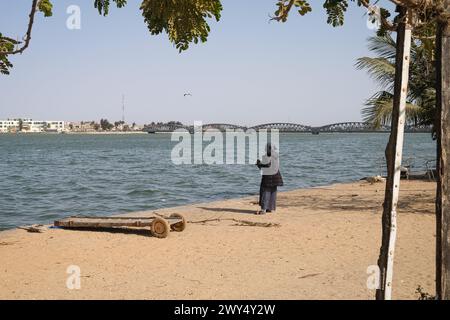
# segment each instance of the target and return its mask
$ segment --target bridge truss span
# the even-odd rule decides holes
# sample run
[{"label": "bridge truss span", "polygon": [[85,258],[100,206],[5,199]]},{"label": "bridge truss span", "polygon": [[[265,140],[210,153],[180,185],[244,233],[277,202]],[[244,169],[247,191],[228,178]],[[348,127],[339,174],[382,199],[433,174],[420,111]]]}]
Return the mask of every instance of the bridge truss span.
[{"label": "bridge truss span", "polygon": [[[203,131],[210,129],[214,129],[222,131],[231,130],[246,130],[251,129],[256,131],[263,130],[277,130],[283,132],[314,133],[312,134],[342,132],[340,133],[365,132],[390,132],[390,126],[382,126],[379,128],[374,128],[372,124],[365,122],[345,122],[335,123],[316,127],[295,123],[279,122],[277,123],[267,123],[248,127],[240,125],[225,123],[215,123],[203,124],[202,127]],[[145,128],[144,131],[150,132],[171,132],[177,129],[183,128],[192,133],[194,130],[194,126],[174,125],[153,125]],[[405,128],[405,132],[431,132],[431,126],[415,126],[407,125]]]},{"label": "bridge truss span", "polygon": [[211,123],[209,124],[203,124],[202,127],[203,130],[213,129],[217,129],[222,131],[229,130],[236,130],[240,129],[245,130],[247,129],[247,127],[233,124],[221,123]]},{"label": "bridge truss span", "polygon": [[266,129],[267,130],[275,129],[280,131],[278,132],[311,132],[311,128],[312,127],[301,124],[291,123],[267,123],[265,124],[257,125],[249,128],[257,131]]},{"label": "bridge truss span", "polygon": [[383,126],[378,129],[375,129],[372,124],[365,122],[342,122],[340,123],[335,123],[319,127],[314,128],[314,131],[319,132],[386,132],[390,131],[390,127],[386,126]]}]

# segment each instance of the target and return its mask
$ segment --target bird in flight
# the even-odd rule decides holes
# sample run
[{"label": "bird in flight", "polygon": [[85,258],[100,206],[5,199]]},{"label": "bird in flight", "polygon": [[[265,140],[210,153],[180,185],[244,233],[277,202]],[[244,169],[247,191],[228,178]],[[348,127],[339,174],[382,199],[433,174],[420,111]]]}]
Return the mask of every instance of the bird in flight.
[{"label": "bird in flight", "polygon": [[192,94],[190,93],[184,93],[184,97],[188,96],[192,96]]}]

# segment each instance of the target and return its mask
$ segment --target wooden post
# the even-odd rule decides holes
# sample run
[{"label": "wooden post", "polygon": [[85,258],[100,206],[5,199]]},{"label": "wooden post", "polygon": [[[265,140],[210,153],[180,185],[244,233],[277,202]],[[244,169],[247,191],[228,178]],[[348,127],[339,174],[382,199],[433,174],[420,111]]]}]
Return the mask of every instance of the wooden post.
[{"label": "wooden post", "polygon": [[387,177],[382,219],[382,242],[378,262],[378,266],[380,270],[380,286],[376,293],[376,300],[390,300],[392,295],[393,266],[397,228],[397,207],[400,183],[400,171],[401,167],[405,120],[405,111],[409,70],[411,39],[411,24],[412,12],[403,7],[396,7],[399,14],[399,24],[397,28],[396,55],[396,62],[393,106],[391,132],[388,144],[386,148],[385,153],[387,164]]},{"label": "wooden post", "polygon": [[436,97],[437,109],[436,118],[437,146],[437,172],[438,179],[437,183],[436,206],[436,298],[441,299],[450,300],[450,234],[449,230],[450,224],[450,191],[449,187],[450,175],[450,83],[450,0],[444,0],[444,15],[439,20],[436,41],[436,62],[437,84]]}]

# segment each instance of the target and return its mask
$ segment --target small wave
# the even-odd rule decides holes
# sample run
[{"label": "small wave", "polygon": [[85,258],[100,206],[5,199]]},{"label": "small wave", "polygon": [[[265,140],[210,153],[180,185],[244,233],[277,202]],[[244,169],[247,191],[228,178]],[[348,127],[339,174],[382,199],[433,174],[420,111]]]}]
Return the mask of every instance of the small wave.
[{"label": "small wave", "polygon": [[149,189],[139,190],[135,189],[137,190],[133,190],[127,193],[128,196],[145,196],[152,195],[159,192],[158,191],[158,190],[153,189]]}]

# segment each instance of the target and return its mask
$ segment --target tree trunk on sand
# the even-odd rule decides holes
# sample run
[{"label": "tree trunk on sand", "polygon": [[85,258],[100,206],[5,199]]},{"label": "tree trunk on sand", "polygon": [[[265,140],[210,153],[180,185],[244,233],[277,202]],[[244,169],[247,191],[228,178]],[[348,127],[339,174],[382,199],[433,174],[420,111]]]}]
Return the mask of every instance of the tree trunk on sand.
[{"label": "tree trunk on sand", "polygon": [[382,218],[382,242],[378,261],[378,265],[380,272],[380,285],[376,293],[376,300],[390,300],[392,292],[393,264],[397,227],[397,206],[400,183],[400,171],[401,167],[405,119],[405,110],[409,69],[411,38],[411,30],[410,21],[412,12],[402,7],[398,7],[399,17],[400,22],[397,28],[396,55],[396,62],[393,106],[391,132],[388,144],[386,148],[385,153],[387,164],[387,176]]},{"label": "tree trunk on sand", "polygon": [[436,204],[436,298],[441,299],[450,300],[450,246],[449,232],[450,220],[450,196],[449,192],[450,172],[450,133],[449,129],[450,123],[450,28],[449,24],[450,16],[450,0],[444,0],[445,15],[449,15],[438,22],[438,28],[436,40],[436,61],[437,81],[436,100],[437,106],[436,121],[437,143],[437,173],[438,179],[437,183]]}]

